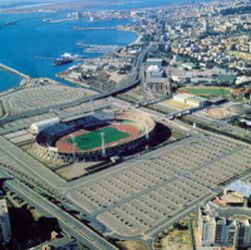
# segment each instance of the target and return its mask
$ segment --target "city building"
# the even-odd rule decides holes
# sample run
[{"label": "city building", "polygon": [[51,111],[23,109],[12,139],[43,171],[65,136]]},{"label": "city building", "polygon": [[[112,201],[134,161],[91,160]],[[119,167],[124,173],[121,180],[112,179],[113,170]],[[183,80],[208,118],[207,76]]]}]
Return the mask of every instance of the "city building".
[{"label": "city building", "polygon": [[248,184],[238,181],[232,184],[218,197],[213,201],[204,206],[199,208],[198,229],[199,242],[197,244],[199,250],[214,250],[216,246],[220,249],[226,248],[239,249],[251,247],[251,219],[250,214],[251,210],[248,201],[250,198],[251,188]]},{"label": "city building", "polygon": [[209,103],[207,99],[199,96],[195,96],[190,94],[182,93],[183,94],[178,94],[173,96],[173,100],[180,103],[185,104],[192,107],[199,107],[208,105]]},{"label": "city building", "polygon": [[4,245],[10,242],[11,238],[11,228],[10,221],[7,204],[5,198],[0,198],[0,241],[2,245]]},{"label": "city building", "polygon": [[145,68],[143,86],[143,94],[148,97],[151,98],[160,98],[167,97],[171,95],[171,85],[167,71],[167,66],[164,64],[162,59],[156,58],[148,58],[145,64]]},{"label": "city building", "polygon": [[78,245],[76,240],[66,235],[65,235],[61,238],[56,238],[41,244],[35,247],[30,248],[30,250],[76,250],[78,249]]},{"label": "city building", "polygon": [[204,243],[204,245],[210,245],[214,243],[215,239],[216,223],[215,219],[210,217],[210,216],[201,216],[199,217],[201,220],[199,224],[200,228],[200,229],[202,233],[201,238],[202,236],[202,240]]}]

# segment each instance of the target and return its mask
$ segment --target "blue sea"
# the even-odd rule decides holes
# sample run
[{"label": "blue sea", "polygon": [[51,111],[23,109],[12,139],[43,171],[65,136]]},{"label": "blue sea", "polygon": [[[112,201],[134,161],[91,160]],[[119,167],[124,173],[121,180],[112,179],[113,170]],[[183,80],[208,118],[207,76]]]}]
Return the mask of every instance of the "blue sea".
[{"label": "blue sea", "polygon": [[[86,44],[126,46],[137,39],[137,35],[134,32],[113,30],[88,30],[82,31],[73,29],[74,26],[85,26],[94,27],[92,26],[111,27],[128,24],[133,20],[121,20],[99,21],[91,23],[87,20],[82,20],[68,21],[60,23],[45,23],[41,21],[46,18],[60,19],[65,17],[66,13],[35,13],[31,14],[0,14],[0,62],[16,69],[32,77],[49,77],[56,80],[55,74],[66,69],[69,65],[65,65],[61,67],[56,67],[52,66],[53,60],[66,52],[80,55],[86,57],[96,57],[102,54],[94,54],[86,53],[76,44],[81,41]],[[136,0],[138,1],[125,0],[123,5],[114,5],[102,7],[89,8],[89,10],[110,9],[131,9],[147,7],[154,7],[172,2],[179,2],[182,0]],[[18,85],[21,79],[1,70],[0,73],[0,91],[5,90]],[[4,23],[16,21],[16,24],[5,26]]]},{"label": "blue sea", "polygon": [[[72,29],[75,26],[105,26],[109,27],[128,24],[131,20],[115,20],[91,23],[86,20],[82,21],[71,21],[59,23],[43,23],[42,20],[47,17],[60,18],[64,16],[63,14],[28,14],[24,15],[0,15],[0,25],[12,21],[18,21],[15,25],[3,26],[0,29],[0,62],[16,69],[32,77],[49,77],[55,79],[55,74],[71,65],[65,65],[61,67],[52,67],[53,59],[58,57],[67,52],[86,57],[93,57],[100,56],[100,54],[86,54],[81,47],[76,44],[81,41],[87,44],[108,45],[112,45],[125,46],[137,39],[137,35],[132,32],[113,30],[91,30],[81,31]],[[13,81],[12,77],[8,77],[5,81],[0,81],[0,90],[4,90],[17,85],[17,81]],[[0,70],[0,80],[3,78]]]},{"label": "blue sea", "polygon": [[[98,7],[88,8],[91,10],[108,9],[109,7],[109,10],[130,10],[134,9],[151,8],[165,6],[171,4],[189,3],[193,3],[205,1],[210,1],[208,0],[122,0],[110,0],[113,3],[117,1],[119,2],[123,2],[123,4],[115,4],[107,5],[108,0],[103,0],[105,4],[105,5],[103,8],[102,6]],[[100,2],[100,0],[96,0],[97,1]],[[95,0],[93,0],[94,3],[95,1]],[[55,1],[57,0],[53,0]]]}]

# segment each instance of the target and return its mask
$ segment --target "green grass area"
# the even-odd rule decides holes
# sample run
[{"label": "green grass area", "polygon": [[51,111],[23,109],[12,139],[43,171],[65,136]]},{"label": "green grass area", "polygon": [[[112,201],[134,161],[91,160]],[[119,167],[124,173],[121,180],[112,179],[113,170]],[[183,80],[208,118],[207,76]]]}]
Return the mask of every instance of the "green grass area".
[{"label": "green grass area", "polygon": [[99,129],[86,134],[85,134],[72,138],[65,139],[67,143],[75,144],[80,150],[90,150],[102,146],[101,135],[102,131],[104,134],[104,138],[105,144],[108,144],[125,138],[129,136],[129,134],[120,131],[115,128],[111,127],[104,127],[106,128]]},{"label": "green grass area", "polygon": [[175,140],[178,140],[186,137],[186,133],[185,133],[182,131],[174,130],[173,128],[171,135]]},{"label": "green grass area", "polygon": [[221,96],[226,97],[231,95],[231,90],[230,90],[226,88],[209,87],[201,88],[200,87],[188,88],[185,87],[178,90],[183,91],[196,95],[203,96],[217,96],[215,97]]}]

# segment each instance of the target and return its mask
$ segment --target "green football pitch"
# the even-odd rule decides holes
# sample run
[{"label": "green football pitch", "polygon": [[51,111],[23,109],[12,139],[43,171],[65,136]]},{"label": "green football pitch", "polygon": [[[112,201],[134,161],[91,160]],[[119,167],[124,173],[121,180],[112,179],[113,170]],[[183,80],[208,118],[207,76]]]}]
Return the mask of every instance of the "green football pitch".
[{"label": "green football pitch", "polygon": [[188,92],[195,95],[204,96],[214,96],[219,97],[217,96],[222,96],[226,97],[231,95],[231,91],[227,88],[207,87],[202,88],[198,87],[191,87],[187,88],[185,87],[180,89],[181,90]]},{"label": "green football pitch", "polygon": [[100,147],[102,146],[101,135],[102,131],[104,134],[104,138],[105,144],[108,144],[125,138],[129,136],[130,135],[121,131],[120,131],[113,127],[106,127],[104,128],[89,132],[90,133],[80,135],[73,138],[67,138],[66,141],[68,143],[75,144],[75,146],[81,150],[86,151],[84,150],[89,150]]}]

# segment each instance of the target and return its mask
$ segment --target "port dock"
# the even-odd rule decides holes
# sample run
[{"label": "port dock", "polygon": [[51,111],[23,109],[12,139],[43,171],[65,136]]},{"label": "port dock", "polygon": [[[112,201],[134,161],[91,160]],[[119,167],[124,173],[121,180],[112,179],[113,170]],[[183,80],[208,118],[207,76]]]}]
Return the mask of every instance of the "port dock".
[{"label": "port dock", "polygon": [[22,73],[12,68],[1,63],[0,64],[0,68],[10,72],[11,73],[15,74],[25,79],[29,79],[30,78],[29,76]]}]

